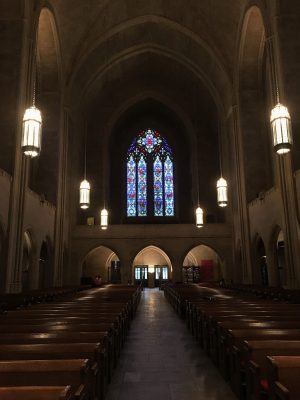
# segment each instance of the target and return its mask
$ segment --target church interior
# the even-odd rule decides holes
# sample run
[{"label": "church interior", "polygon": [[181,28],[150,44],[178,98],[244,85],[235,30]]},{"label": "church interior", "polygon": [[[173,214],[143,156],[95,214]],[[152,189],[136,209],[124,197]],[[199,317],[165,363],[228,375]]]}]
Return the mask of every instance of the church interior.
[{"label": "church interior", "polygon": [[[205,310],[210,306],[235,308],[228,298],[237,295],[235,306],[261,308],[261,296],[296,303],[290,308],[279,307],[283,314],[298,310],[300,283],[300,147],[298,106],[300,102],[300,43],[299,39],[300,5],[297,0],[147,0],[5,0],[0,2],[0,194],[0,310],[7,312],[3,304],[14,304],[30,294],[68,301],[78,288],[90,288],[75,295],[74,308],[92,311],[92,299],[101,308],[101,302],[114,297],[115,309],[107,307],[107,314],[122,313],[124,320],[119,335],[108,351],[107,365],[117,359],[138,303],[147,310],[150,321],[153,316],[147,307],[167,299],[216,365],[223,365],[223,378],[231,379],[234,396],[247,399],[294,399],[273,394],[268,397],[240,389],[235,375],[226,376],[226,365],[237,359],[219,361],[224,349],[216,345],[220,337],[206,341],[212,331],[205,331]],[[106,383],[113,380],[109,365],[101,377],[101,387],[78,399],[104,400]],[[183,395],[170,391],[161,398],[174,400],[200,398],[198,392]],[[108,399],[149,399],[143,394],[122,397],[120,386],[117,394],[110,390]],[[297,322],[284,321],[284,329],[295,329],[291,340],[300,340]],[[74,394],[59,391],[60,398],[75,399]],[[137,376],[126,370],[123,374],[133,383]],[[219,391],[207,399],[228,399]],[[278,316],[269,313],[275,327]],[[149,332],[146,347],[154,338]],[[269,312],[269,302],[261,312]],[[0,359],[2,333],[0,324]]]}]

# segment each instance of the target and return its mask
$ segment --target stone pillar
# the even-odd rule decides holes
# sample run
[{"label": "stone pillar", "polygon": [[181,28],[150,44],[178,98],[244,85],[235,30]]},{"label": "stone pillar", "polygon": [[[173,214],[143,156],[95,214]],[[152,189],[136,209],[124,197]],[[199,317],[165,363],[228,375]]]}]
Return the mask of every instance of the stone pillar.
[{"label": "stone pillar", "polygon": [[59,153],[58,183],[56,216],[55,227],[54,250],[54,286],[62,286],[63,282],[63,268],[68,268],[68,266],[64,265],[64,246],[65,242],[68,242],[68,224],[67,211],[68,177],[68,125],[69,117],[68,110],[65,108],[61,114],[60,132]]},{"label": "stone pillar", "polygon": [[36,43],[30,37],[30,21],[24,17],[23,22],[23,28],[20,35],[17,39],[22,43],[21,52],[20,63],[18,67],[20,78],[18,88],[18,94],[16,119],[15,132],[15,152],[13,174],[13,180],[11,190],[8,228],[7,269],[5,291],[12,293],[16,293],[21,291],[22,260],[23,252],[23,228],[24,220],[25,198],[28,176],[28,161],[22,153],[21,148],[22,124],[23,113],[28,105],[27,100],[31,97],[32,85],[32,81],[31,77],[34,49]]},{"label": "stone pillar", "polygon": [[[282,204],[282,215],[285,246],[287,281],[288,288],[300,288],[300,253],[299,240],[300,236],[298,220],[298,208],[293,170],[291,152],[283,155],[276,155],[276,162],[278,173],[276,177],[277,183],[281,194]],[[284,58],[285,42],[285,36],[280,37],[278,29],[278,17],[274,17],[273,26],[274,35],[269,37],[267,41],[267,47],[269,59],[270,59],[273,97],[274,107],[278,100],[287,105],[285,97],[288,97],[288,93],[285,95],[285,82],[282,78],[281,68],[282,64],[281,60]],[[287,63],[284,68],[289,68]]]},{"label": "stone pillar", "polygon": [[231,182],[234,207],[232,214],[233,218],[233,228],[234,246],[240,238],[241,248],[241,261],[242,265],[236,265],[235,268],[242,268],[242,277],[243,283],[252,283],[251,252],[251,248],[249,228],[249,219],[246,195],[245,186],[245,179],[243,159],[243,148],[238,115],[238,108],[236,105],[231,108],[226,122],[228,131],[231,132],[232,164],[230,173],[231,172],[232,181]]}]

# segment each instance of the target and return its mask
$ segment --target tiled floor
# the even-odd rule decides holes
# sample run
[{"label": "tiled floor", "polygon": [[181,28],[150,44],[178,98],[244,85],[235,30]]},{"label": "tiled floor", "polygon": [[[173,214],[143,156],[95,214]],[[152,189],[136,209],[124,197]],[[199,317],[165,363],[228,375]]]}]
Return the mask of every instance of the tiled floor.
[{"label": "tiled floor", "polygon": [[237,400],[234,395],[211,362],[203,353],[187,329],[184,322],[178,317],[164,297],[164,293],[156,289],[146,289],[142,294],[142,299],[136,317],[133,322],[119,361],[105,400]]}]

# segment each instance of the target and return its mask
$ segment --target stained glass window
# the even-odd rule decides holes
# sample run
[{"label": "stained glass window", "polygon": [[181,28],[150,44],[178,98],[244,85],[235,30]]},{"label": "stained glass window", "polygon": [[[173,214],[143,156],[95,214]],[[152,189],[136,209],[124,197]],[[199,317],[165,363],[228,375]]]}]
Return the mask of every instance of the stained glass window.
[{"label": "stained glass window", "polygon": [[174,195],[173,174],[173,164],[169,156],[167,156],[164,163],[164,184],[165,206],[165,215],[170,216],[174,216]]},{"label": "stained glass window", "polygon": [[147,165],[143,156],[142,155],[138,163],[138,216],[146,216],[147,214]]},{"label": "stained glass window", "polygon": [[[128,150],[127,159],[127,217],[143,217],[151,215],[156,217],[169,216],[174,216],[174,185],[173,164],[172,151],[166,140],[156,131],[148,129],[139,133],[132,142]],[[149,209],[150,205],[153,210]]]},{"label": "stained glass window", "polygon": [[162,164],[161,160],[157,154],[155,161],[154,162],[153,168],[154,200],[154,215],[157,216],[163,216],[163,187],[162,180],[163,182],[162,175]]},{"label": "stained glass window", "polygon": [[136,214],[136,163],[134,160],[132,154],[127,162],[127,215],[130,216],[135,216]]}]

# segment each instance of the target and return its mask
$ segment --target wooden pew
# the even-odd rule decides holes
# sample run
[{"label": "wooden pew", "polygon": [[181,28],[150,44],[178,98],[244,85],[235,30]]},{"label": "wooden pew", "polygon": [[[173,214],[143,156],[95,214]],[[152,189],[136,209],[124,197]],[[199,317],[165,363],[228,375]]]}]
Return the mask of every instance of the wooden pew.
[{"label": "wooden pew", "polygon": [[[234,349],[232,360],[236,366],[232,369],[236,371],[235,375],[231,374],[231,379],[235,378],[236,393],[240,393],[243,392],[243,387],[246,388],[246,396],[247,400],[254,400],[259,398],[268,394],[267,375],[267,355],[300,355],[300,340],[263,340],[257,341],[253,340],[251,341],[244,341],[240,351],[236,346]],[[243,371],[245,372],[245,376],[243,378]]]},{"label": "wooden pew", "polygon": [[78,396],[72,396],[70,392],[70,386],[49,386],[51,387],[43,386],[28,386],[24,387],[0,387],[0,399],[3,400],[74,400],[86,400],[88,399]]},{"label": "wooden pew", "polygon": [[299,400],[300,388],[300,356],[267,356],[268,370],[269,394],[269,400]]},{"label": "wooden pew", "polygon": [[62,343],[96,343],[98,342],[102,344],[100,352],[101,360],[101,365],[103,365],[103,384],[106,388],[106,384],[111,381],[113,365],[113,356],[111,346],[107,332],[47,332],[42,333],[0,333],[0,344],[39,344]]},{"label": "wooden pew", "polygon": [[36,385],[37,383],[41,386],[62,386],[69,385],[69,395],[80,399],[96,399],[96,388],[97,367],[96,363],[91,363],[87,360],[81,359],[73,359],[69,360],[36,360],[0,361],[0,387],[23,387]]},{"label": "wooden pew", "polygon": [[104,379],[103,365],[101,365],[101,345],[98,343],[58,343],[53,344],[18,344],[0,345],[0,360],[6,361],[29,360],[57,360],[80,359],[89,359],[91,363],[97,362],[98,369],[97,370],[97,385],[96,392],[99,397],[103,399],[105,386],[104,385]]}]

